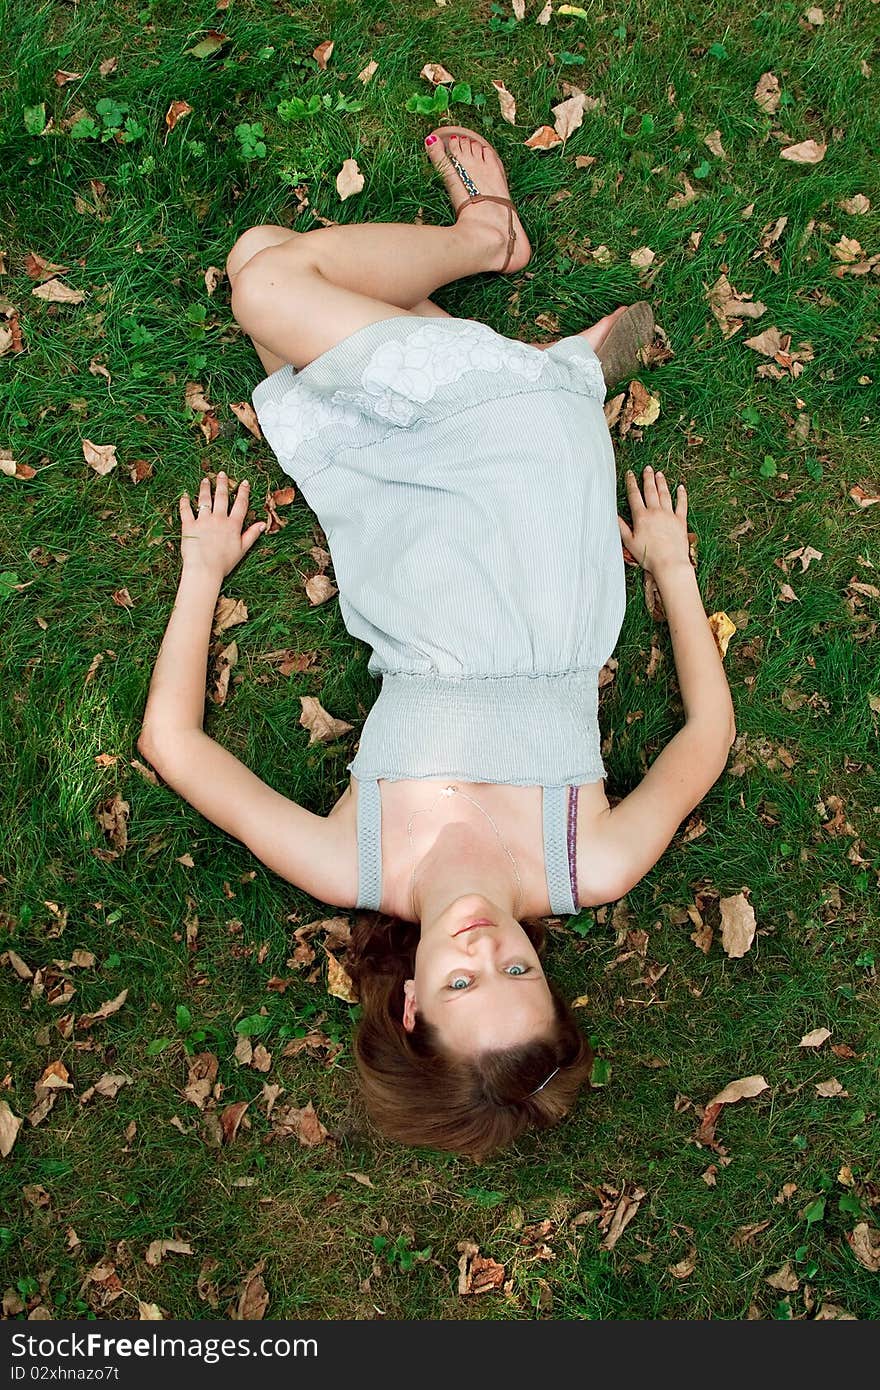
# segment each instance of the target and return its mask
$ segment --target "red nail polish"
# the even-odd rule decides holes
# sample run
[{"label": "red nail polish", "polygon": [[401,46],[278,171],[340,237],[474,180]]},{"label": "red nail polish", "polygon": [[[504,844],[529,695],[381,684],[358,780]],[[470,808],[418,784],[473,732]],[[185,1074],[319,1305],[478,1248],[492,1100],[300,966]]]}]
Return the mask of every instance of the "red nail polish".
[{"label": "red nail polish", "polygon": [[430,146],[436,142],[437,137],[433,134],[426,137],[425,142],[424,142],[426,146]]}]

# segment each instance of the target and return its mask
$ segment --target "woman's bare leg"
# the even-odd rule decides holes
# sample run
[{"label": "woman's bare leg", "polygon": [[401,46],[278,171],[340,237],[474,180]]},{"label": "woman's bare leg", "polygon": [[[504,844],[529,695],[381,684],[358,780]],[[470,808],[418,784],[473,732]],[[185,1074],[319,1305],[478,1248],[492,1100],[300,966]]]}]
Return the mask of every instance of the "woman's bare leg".
[{"label": "woman's bare leg", "polygon": [[[227,258],[226,269],[233,290],[238,275],[245,265],[259,252],[308,234],[300,233],[278,225],[267,224],[250,228],[238,240]],[[283,366],[285,360],[270,351],[266,345],[251,335],[253,344],[268,374]],[[428,298],[411,307],[411,314],[425,317],[451,317],[446,311]]]}]

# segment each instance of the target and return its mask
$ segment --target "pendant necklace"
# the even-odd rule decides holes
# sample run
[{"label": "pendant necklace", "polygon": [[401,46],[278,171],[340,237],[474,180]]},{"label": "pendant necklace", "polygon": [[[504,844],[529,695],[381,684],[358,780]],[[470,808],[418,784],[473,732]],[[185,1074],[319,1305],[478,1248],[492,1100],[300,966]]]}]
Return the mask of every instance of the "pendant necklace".
[{"label": "pendant necklace", "polygon": [[513,915],[518,918],[523,896],[522,883],[517,863],[492,816],[473,797],[456,787],[450,785],[443,788],[431,806],[417,810],[408,818],[407,831],[412,865],[410,879],[412,917],[417,918],[414,899],[415,861],[412,834],[412,825],[416,816],[432,811],[440,799],[456,795],[461,796],[475,806],[490,823],[500,844],[511,863],[517,887],[517,895]]}]

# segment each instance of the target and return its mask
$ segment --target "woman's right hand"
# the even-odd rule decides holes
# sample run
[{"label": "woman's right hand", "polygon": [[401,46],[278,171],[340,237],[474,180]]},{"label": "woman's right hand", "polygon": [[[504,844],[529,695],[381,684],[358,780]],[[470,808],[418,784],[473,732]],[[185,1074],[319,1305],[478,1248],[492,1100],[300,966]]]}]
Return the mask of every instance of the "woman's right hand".
[{"label": "woman's right hand", "polygon": [[626,475],[626,489],[632,517],[632,528],[618,515],[619,528],[623,543],[644,570],[648,570],[657,578],[664,570],[682,563],[689,564],[689,544],[687,530],[687,494],[683,484],[678,484],[675,506],[662,470],[655,473],[649,464],[643,469],[642,495],[635,474],[629,469]]}]

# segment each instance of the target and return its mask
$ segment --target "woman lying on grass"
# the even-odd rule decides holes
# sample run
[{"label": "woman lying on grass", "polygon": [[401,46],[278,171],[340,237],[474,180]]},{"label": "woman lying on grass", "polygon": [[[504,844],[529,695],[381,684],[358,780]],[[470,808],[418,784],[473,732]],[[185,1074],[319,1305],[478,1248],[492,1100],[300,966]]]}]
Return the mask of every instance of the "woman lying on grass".
[{"label": "woman lying on grass", "polygon": [[[345,627],[372,648],[369,668],[383,683],[362,732],[348,787],[325,818],[277,793],[203,732],[206,662],[212,619],[221,584],[265,528],[247,520],[249,483],[241,481],[231,507],[227,475],[201,481],[196,512],[181,498],[183,568],[178,595],[155,669],[138,747],[176,791],[284,878],[333,907],[372,909],[356,923],[352,967],[363,1007],[354,1047],[368,1109],[380,1131],[392,1139],[482,1156],[532,1126],[553,1124],[571,1108],[592,1067],[590,1049],[565,1001],[543,973],[541,918],[619,899],[651,869],[683,820],[722,773],[735,732],[729,689],[688,556],[686,490],[673,497],[661,472],[625,479],[632,525],[617,516],[615,459],[602,407],[606,386],[635,373],[652,321],[646,305],[621,310],[543,349],[504,337],[477,321],[451,317],[427,298],[438,287],[471,273],[520,271],[532,255],[496,152],[471,130],[445,126],[425,142],[457,213],[452,227],[379,224],[328,227],[300,234],[275,226],[252,227],[235,243],[228,260],[234,316],[251,337],[267,374],[252,394],[263,432],[328,536]],[[621,539],[657,582],[667,614],[686,720],[635,789],[611,809],[605,794],[598,721],[598,675],[618,640],[626,603]]]}]

